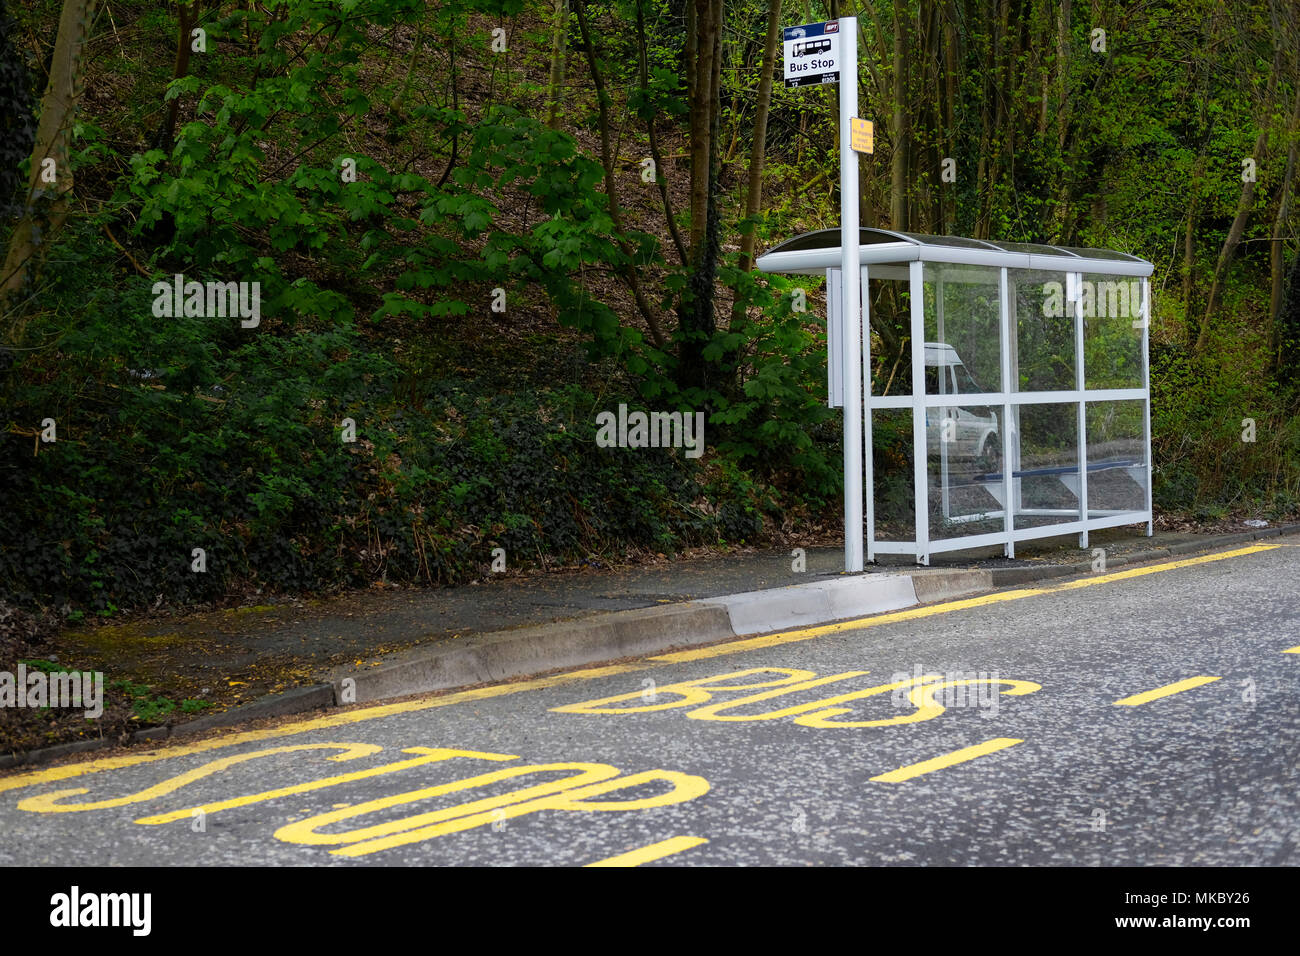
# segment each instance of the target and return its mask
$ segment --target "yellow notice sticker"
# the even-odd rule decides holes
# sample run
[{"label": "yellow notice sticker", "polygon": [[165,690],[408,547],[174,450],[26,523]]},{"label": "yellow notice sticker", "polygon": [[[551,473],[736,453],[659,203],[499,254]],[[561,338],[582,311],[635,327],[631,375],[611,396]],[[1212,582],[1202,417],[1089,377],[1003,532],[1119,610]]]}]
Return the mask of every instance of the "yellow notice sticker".
[{"label": "yellow notice sticker", "polygon": [[853,151],[871,155],[874,151],[874,125],[872,121],[855,118],[850,119],[851,147]]}]

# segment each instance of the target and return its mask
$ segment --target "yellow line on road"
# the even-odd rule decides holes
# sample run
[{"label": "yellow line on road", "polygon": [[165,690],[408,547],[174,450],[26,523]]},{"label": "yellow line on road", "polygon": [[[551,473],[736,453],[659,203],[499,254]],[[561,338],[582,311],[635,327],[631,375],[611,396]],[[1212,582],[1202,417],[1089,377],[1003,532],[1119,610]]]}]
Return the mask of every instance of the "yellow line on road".
[{"label": "yellow line on road", "polygon": [[364,721],[544,688],[574,680],[594,679],[643,669],[650,665],[630,664],[597,667],[531,680],[472,689],[435,697],[375,706],[287,724],[278,727],[242,732],[190,744],[171,746],[145,753],[100,759],[21,774],[0,781],[0,792],[50,782],[65,780],[92,773],[134,766],[180,756],[196,754],[241,744],[359,723]]},{"label": "yellow line on road", "polygon": [[903,782],[945,768],[973,760],[979,757],[1011,747],[1025,741],[1015,738],[995,738],[980,744],[971,746],[943,755],[903,767],[871,778],[872,781],[891,783]]},{"label": "yellow line on road", "polygon": [[651,844],[647,846],[605,859],[587,864],[586,867],[633,867],[678,853],[709,842],[705,837],[678,836]]},{"label": "yellow line on road", "polygon": [[1283,653],[1300,654],[1300,644],[1295,647],[1289,648],[1283,651]]},{"label": "yellow line on road", "polygon": [[924,618],[946,613],[1010,601],[1042,593],[1038,590],[1020,589],[949,602],[879,615],[874,617],[845,621],[792,631],[781,632],[707,647],[655,656],[650,660],[668,663],[681,663],[712,658],[792,643],[841,632]]},{"label": "yellow line on road", "polygon": [[1207,684],[1222,679],[1216,676],[1198,676],[1173,683],[1148,691],[1137,694],[1115,701],[1114,706],[1137,706]]},{"label": "yellow line on road", "polygon": [[1086,578],[1050,587],[1017,589],[860,619],[784,632],[694,650],[649,657],[646,663],[594,667],[541,678],[462,691],[441,696],[359,709],[261,730],[245,731],[196,743],[168,747],[146,753],[99,759],[20,774],[0,780],[0,792],[198,753],[312,731],[350,725],[370,720],[552,687],[560,684],[632,672],[660,665],[712,658],[816,638],[824,635],[928,617],[1099,584],[1273,550],[1278,544],[1249,547]]},{"label": "yellow line on road", "polygon": [[1275,545],[1242,548],[1225,552],[1093,576],[1048,587],[1018,589],[998,592],[936,605],[930,605],[859,619],[772,634],[724,644],[655,656],[649,659],[658,662],[681,663],[711,658],[811,639],[829,634],[925,618],[957,611],[1124,580],[1159,572],[1198,565],[1275,549]]}]

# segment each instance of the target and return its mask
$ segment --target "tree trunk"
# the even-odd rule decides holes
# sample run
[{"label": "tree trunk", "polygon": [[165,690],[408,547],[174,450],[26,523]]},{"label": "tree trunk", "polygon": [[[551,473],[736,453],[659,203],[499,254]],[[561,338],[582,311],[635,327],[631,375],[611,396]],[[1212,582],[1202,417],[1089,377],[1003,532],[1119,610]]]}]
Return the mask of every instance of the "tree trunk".
[{"label": "tree trunk", "polygon": [[[944,35],[944,157],[956,157],[957,134],[954,112],[958,98],[959,69],[957,15],[955,4],[950,0],[945,0],[943,29]],[[940,192],[942,211],[941,219],[945,233],[955,224],[957,204],[955,191],[940,181]]]},{"label": "tree trunk", "polygon": [[667,344],[660,325],[640,286],[631,250],[623,238],[624,230],[620,204],[618,198],[608,111],[608,97],[588,27],[583,0],[573,0],[593,83],[597,93],[602,160],[611,220],[619,236],[619,245],[624,254],[623,277],[645,322],[657,347],[661,349]]},{"label": "tree trunk", "polygon": [[1286,282],[1286,289],[1278,319],[1277,330],[1277,366],[1275,377],[1279,384],[1289,389],[1295,386],[1300,375],[1300,254],[1293,257]]},{"label": "tree trunk", "polygon": [[1060,0],[1058,9],[1057,28],[1057,72],[1058,104],[1057,119],[1058,149],[1064,149],[1069,120],[1069,84],[1070,42],[1072,10],[1071,0]]},{"label": "tree trunk", "polygon": [[908,221],[907,173],[909,166],[910,131],[908,127],[908,113],[905,101],[908,84],[908,14],[906,0],[895,0],[894,10],[895,18],[893,65],[893,149],[891,160],[891,226],[897,230],[908,230]]},{"label": "tree trunk", "polygon": [[552,38],[548,92],[550,104],[547,124],[550,129],[555,130],[559,128],[559,109],[562,89],[565,82],[565,64],[569,15],[568,0],[554,0],[554,22],[552,28]]},{"label": "tree trunk", "polygon": [[[1217,307],[1226,273],[1241,239],[1254,202],[1257,184],[1253,179],[1244,183],[1235,216],[1216,263],[1211,286],[1194,349],[1199,354],[1208,344],[1210,320]],[[1277,82],[1279,58],[1275,56],[1274,65],[1258,115],[1259,132],[1250,158],[1255,160],[1257,170],[1263,166],[1267,152],[1268,130]]]},{"label": "tree trunk", "polygon": [[[72,125],[81,91],[83,48],[89,37],[94,11],[94,0],[65,0],[61,16],[35,141],[30,159],[29,187],[22,216],[10,238],[3,271],[0,275],[0,298],[11,303],[35,281],[42,260],[67,215],[67,200],[74,186],[69,151]],[[9,342],[16,343],[21,337],[24,321],[15,317],[7,331]],[[43,180],[46,159],[54,160],[55,183],[48,183]]]},{"label": "tree trunk", "polygon": [[695,0],[686,0],[685,21],[685,41],[683,53],[684,61],[684,72],[687,82],[687,103],[694,103],[696,95],[695,82],[699,45],[696,27],[696,7]]},{"label": "tree trunk", "polygon": [[1071,0],[1060,0],[1057,13],[1057,153],[1061,179],[1058,185],[1056,206],[1054,210],[1054,227],[1051,231],[1053,240],[1065,242],[1067,230],[1067,216],[1071,192],[1070,177],[1077,174],[1066,157],[1066,143],[1070,120],[1070,86],[1069,82],[1071,21],[1072,13]]},{"label": "tree trunk", "polygon": [[991,236],[995,202],[999,194],[998,185],[1006,177],[1007,155],[1013,127],[1008,118],[1007,101],[1013,94],[1008,76],[1010,72],[1010,0],[999,0],[989,72],[991,77],[990,94],[993,98],[993,122],[989,149],[991,155],[985,187],[982,192],[981,212],[974,238],[987,239]]},{"label": "tree trunk", "polygon": [[[192,49],[192,39],[191,34],[199,14],[199,0],[192,3],[179,2],[177,45],[172,79],[179,79],[187,75]],[[154,147],[169,155],[172,149],[180,102],[180,97],[173,97],[168,104],[165,118],[155,135],[153,141]]]},{"label": "tree trunk", "polygon": [[716,330],[714,314],[714,289],[719,242],[716,200],[717,174],[716,164],[723,0],[693,0],[696,42],[690,118],[691,187],[690,264],[686,290],[679,304],[679,385],[684,388],[705,388],[709,384],[708,365],[702,352]]},{"label": "tree trunk", "polygon": [[1048,33],[1052,20],[1050,0],[1035,0],[1036,6],[1034,20],[1035,26],[1040,32],[1040,41],[1043,48],[1039,55],[1038,65],[1039,69],[1039,110],[1037,126],[1037,134],[1040,142],[1046,142],[1049,114],[1049,101],[1051,90],[1051,65],[1047,49],[1049,42]]},{"label": "tree trunk", "polygon": [[1297,90],[1288,131],[1289,144],[1287,162],[1284,177],[1279,191],[1278,210],[1272,230],[1270,254],[1271,287],[1270,292],[1270,369],[1275,375],[1278,370],[1280,360],[1281,316],[1284,288],[1284,258],[1283,253],[1284,231],[1290,219],[1291,195],[1297,161],[1298,142],[1297,135],[1300,131],[1300,89]]},{"label": "tree trunk", "polygon": [[[667,185],[662,155],[659,146],[656,128],[656,115],[649,115],[646,120],[649,144],[655,173],[656,184],[661,198],[666,224],[681,264],[684,268],[688,263],[688,254],[677,224]],[[648,68],[646,46],[647,42],[642,0],[636,0],[635,6],[637,22],[639,73],[640,85],[644,96],[648,89]]]},{"label": "tree trunk", "polygon": [[1187,332],[1187,339],[1191,338],[1192,324],[1190,320],[1191,315],[1195,254],[1195,236],[1198,211],[1197,202],[1205,156],[1203,152],[1194,165],[1189,192],[1190,196],[1184,237],[1182,289]]},{"label": "tree trunk", "polygon": [[[766,132],[772,92],[777,46],[782,34],[781,23],[781,0],[771,0],[755,115],[749,170],[745,217],[751,218],[757,215],[761,207],[762,191],[761,177],[765,161]],[[756,240],[756,229],[752,228],[741,237],[739,266],[743,272],[751,269]]]},{"label": "tree trunk", "polygon": [[694,261],[702,247],[707,220],[709,179],[713,121],[712,80],[715,53],[718,46],[718,36],[714,30],[715,8],[722,0],[692,0],[695,10],[695,56],[689,86],[693,92],[690,109],[691,201],[691,220],[689,238],[690,253]]}]

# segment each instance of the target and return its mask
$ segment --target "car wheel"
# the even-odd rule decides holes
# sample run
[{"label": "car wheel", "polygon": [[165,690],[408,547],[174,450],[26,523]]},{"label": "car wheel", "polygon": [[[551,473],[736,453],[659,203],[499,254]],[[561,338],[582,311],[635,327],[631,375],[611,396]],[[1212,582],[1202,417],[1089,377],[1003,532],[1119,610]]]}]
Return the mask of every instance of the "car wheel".
[{"label": "car wheel", "polygon": [[991,435],[985,439],[979,455],[976,460],[976,471],[984,475],[1001,473],[1001,449],[999,440],[997,435]]}]

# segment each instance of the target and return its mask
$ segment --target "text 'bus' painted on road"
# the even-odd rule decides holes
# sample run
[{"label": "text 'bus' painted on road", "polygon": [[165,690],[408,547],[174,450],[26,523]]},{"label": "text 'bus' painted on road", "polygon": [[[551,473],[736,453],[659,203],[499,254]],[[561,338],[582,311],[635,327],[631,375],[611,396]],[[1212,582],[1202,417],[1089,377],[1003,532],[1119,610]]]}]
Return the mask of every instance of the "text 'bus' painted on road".
[{"label": "text 'bus' painted on road", "polygon": [[[789,718],[797,725],[816,728],[865,728],[904,725],[929,720],[944,713],[947,707],[937,699],[939,695],[966,700],[965,691],[978,689],[1010,696],[1022,696],[1042,689],[1040,685],[1029,681],[982,677],[967,679],[945,679],[945,675],[925,674],[758,713],[731,713],[741,707],[801,693],[815,688],[867,675],[870,671],[851,671],[820,678],[812,671],[792,668],[758,667],[662,686],[554,708],[552,712],[572,714],[628,715],[691,708],[685,715],[689,719],[734,722],[762,721]],[[887,694],[896,697],[900,694],[916,709],[910,713],[881,718],[856,720],[835,719],[852,711],[843,704]],[[726,684],[752,675],[781,675],[774,679]],[[744,693],[740,696],[712,703],[717,693]],[[972,693],[971,698],[977,702],[981,697]],[[638,701],[629,707],[618,705]],[[661,701],[663,694],[671,699]]]}]

